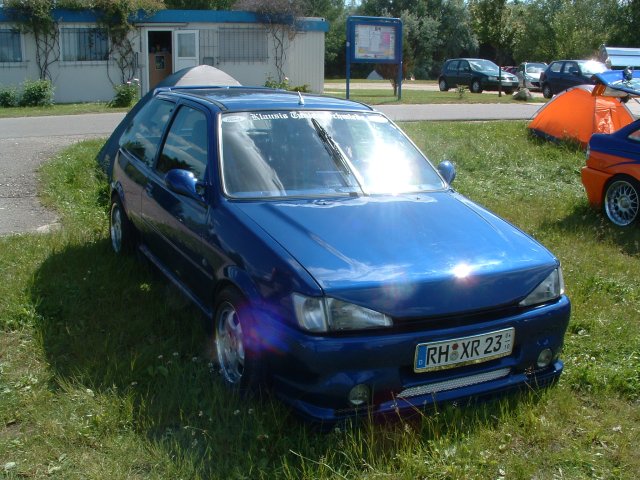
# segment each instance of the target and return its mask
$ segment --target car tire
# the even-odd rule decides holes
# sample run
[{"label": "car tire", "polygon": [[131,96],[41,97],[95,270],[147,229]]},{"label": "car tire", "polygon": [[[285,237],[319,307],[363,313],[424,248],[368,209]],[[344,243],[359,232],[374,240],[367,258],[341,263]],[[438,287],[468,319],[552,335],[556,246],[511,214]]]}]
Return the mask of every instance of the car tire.
[{"label": "car tire", "polygon": [[513,89],[509,88],[507,88],[504,90],[505,94],[510,95],[513,93]]},{"label": "car tire", "polygon": [[542,87],[542,91],[543,95],[544,98],[551,99],[553,95],[552,91],[549,85],[548,84],[544,84]]},{"label": "car tire", "polygon": [[444,78],[443,78],[439,80],[439,90],[444,92],[449,90],[448,84]]},{"label": "car tire", "polygon": [[483,89],[482,88],[480,80],[476,79],[475,79],[471,82],[470,89],[472,93],[482,93]]},{"label": "car tire", "polygon": [[257,349],[251,346],[249,340],[254,324],[246,299],[235,288],[225,288],[217,296],[214,312],[213,334],[216,358],[221,374],[227,386],[245,392],[256,390],[264,384],[264,368],[258,357]]},{"label": "car tire", "polygon": [[132,252],[136,245],[136,239],[135,228],[128,217],[124,209],[119,195],[113,195],[110,213],[110,221],[109,230],[112,249],[117,254],[126,254]]},{"label": "car tire", "polygon": [[609,220],[615,225],[619,227],[626,227],[630,226],[638,220],[640,209],[640,184],[635,180],[630,177],[626,177],[618,176],[609,181],[605,189],[603,208],[604,213]]}]

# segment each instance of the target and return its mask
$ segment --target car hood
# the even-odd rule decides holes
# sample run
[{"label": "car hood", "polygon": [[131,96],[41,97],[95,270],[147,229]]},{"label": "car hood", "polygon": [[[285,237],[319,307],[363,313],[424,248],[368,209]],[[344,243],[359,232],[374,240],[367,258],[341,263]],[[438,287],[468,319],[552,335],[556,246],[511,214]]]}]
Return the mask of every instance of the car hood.
[{"label": "car hood", "polygon": [[557,266],[557,260],[541,245],[513,226],[452,191],[427,194],[352,198],[340,200],[240,202],[234,204],[281,245],[310,273],[327,295],[369,307],[396,317],[431,316],[473,311],[515,304],[530,292]]}]

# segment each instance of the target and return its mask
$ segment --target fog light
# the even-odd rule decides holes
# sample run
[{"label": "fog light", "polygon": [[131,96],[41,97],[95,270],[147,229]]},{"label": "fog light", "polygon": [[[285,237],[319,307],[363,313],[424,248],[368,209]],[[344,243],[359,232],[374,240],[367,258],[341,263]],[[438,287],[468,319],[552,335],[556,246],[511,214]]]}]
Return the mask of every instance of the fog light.
[{"label": "fog light", "polygon": [[366,385],[362,384],[358,384],[351,389],[348,396],[348,399],[351,405],[356,407],[368,404],[370,399],[370,393],[369,389]]},{"label": "fog light", "polygon": [[553,353],[551,349],[547,348],[543,350],[542,350],[539,355],[537,359],[537,367],[540,368],[544,368],[549,366],[553,359]]}]

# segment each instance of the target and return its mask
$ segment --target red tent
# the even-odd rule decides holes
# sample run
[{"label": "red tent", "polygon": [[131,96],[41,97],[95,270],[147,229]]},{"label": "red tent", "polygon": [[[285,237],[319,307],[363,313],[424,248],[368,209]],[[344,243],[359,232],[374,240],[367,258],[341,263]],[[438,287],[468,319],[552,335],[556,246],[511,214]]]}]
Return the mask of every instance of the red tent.
[{"label": "red tent", "polygon": [[632,122],[634,117],[624,103],[620,99],[601,95],[599,90],[594,91],[594,85],[579,85],[560,94],[540,109],[528,126],[532,133],[550,140],[576,140],[585,148],[590,138],[593,133],[612,133]]}]

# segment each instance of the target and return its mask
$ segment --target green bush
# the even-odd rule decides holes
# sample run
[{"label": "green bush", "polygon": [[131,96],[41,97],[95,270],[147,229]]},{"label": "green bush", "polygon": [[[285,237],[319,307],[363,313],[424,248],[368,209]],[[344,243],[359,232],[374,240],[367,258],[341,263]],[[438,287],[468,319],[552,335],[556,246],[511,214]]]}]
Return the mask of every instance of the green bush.
[{"label": "green bush", "polygon": [[115,94],[114,98],[109,102],[109,107],[128,107],[132,105],[138,98],[139,87],[136,82],[129,82],[114,86]]},{"label": "green bush", "polygon": [[0,87],[0,107],[14,107],[18,106],[19,102],[19,97],[17,88],[9,86],[10,87]]},{"label": "green bush", "polygon": [[22,95],[19,103],[22,106],[51,106],[53,103],[53,98],[54,88],[49,80],[25,80],[22,85]]},{"label": "green bush", "polygon": [[269,76],[265,82],[264,86],[269,88],[278,89],[308,93],[311,91],[309,85],[307,84],[296,86],[290,86],[288,77],[284,77],[283,81],[278,81]]}]

